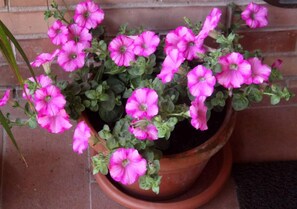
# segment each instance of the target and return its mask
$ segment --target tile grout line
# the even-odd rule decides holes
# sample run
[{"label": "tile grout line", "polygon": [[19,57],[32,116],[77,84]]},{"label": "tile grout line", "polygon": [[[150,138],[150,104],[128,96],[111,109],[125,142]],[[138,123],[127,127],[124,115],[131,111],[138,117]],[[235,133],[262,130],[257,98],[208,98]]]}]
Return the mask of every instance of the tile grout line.
[{"label": "tile grout line", "polygon": [[92,193],[91,184],[92,186],[91,178],[91,174],[90,170],[91,172],[91,167],[89,159],[90,157],[90,149],[88,146],[87,153],[88,171],[88,178],[89,194],[89,207],[90,209],[94,208],[92,206]]},{"label": "tile grout line", "polygon": [[2,161],[0,162],[1,164],[1,172],[0,176],[1,174],[0,190],[0,208],[2,208],[3,196],[3,191],[4,175],[4,154],[6,143],[5,137],[6,135],[4,130],[3,127],[1,127],[2,131],[2,154],[1,152],[2,156]]}]

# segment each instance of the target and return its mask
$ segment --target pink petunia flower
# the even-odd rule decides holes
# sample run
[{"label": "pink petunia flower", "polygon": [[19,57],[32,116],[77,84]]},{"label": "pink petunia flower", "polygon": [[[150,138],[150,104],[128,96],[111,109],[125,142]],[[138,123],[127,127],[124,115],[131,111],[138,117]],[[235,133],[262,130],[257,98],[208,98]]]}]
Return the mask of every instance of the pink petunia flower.
[{"label": "pink petunia flower", "polygon": [[190,40],[187,40],[187,47],[184,53],[183,53],[185,58],[188,60],[192,60],[198,58],[199,58],[198,53],[200,54],[204,54],[205,52],[204,45],[203,47],[204,39],[201,39],[201,37],[197,36],[193,37],[192,36]]},{"label": "pink petunia flower", "polygon": [[40,54],[36,57],[35,61],[31,62],[31,66],[35,67],[39,67],[44,64],[51,62],[57,57],[60,51],[59,49],[56,49],[52,54],[48,53],[42,53]]},{"label": "pink petunia flower", "polygon": [[68,29],[60,20],[56,20],[51,27],[50,27],[48,31],[48,35],[51,40],[53,44],[57,45],[61,45],[67,42],[68,40]]},{"label": "pink petunia flower", "polygon": [[259,28],[264,27],[268,25],[268,20],[267,15],[268,17],[268,11],[266,7],[258,5],[258,4],[252,2],[248,4],[246,8],[241,14],[242,19],[245,20],[246,24],[251,28]]},{"label": "pink petunia flower", "polygon": [[283,67],[282,66],[283,61],[280,59],[276,59],[278,60],[275,60],[271,67],[279,70]]},{"label": "pink petunia flower", "polygon": [[191,94],[196,97],[204,96],[208,97],[209,96],[213,93],[215,84],[216,84],[216,80],[211,70],[201,65],[198,65],[198,66],[191,70],[187,75],[188,83],[188,87]]},{"label": "pink petunia flower", "polygon": [[155,125],[150,122],[150,121],[141,119],[143,120],[141,120],[135,121],[137,120],[132,121],[131,125],[129,129],[129,130],[137,139],[142,140],[157,140],[158,138],[158,131]]},{"label": "pink petunia flower", "polygon": [[166,54],[168,55],[172,50],[177,49],[179,53],[184,53],[188,46],[189,40],[194,40],[194,34],[191,29],[188,28],[183,26],[179,26],[174,30],[170,31],[166,36],[165,40],[165,44],[164,49]]},{"label": "pink petunia flower", "polygon": [[[45,87],[52,84],[52,79],[47,76],[42,74],[42,75],[36,77],[36,81],[38,82],[38,84],[41,88],[44,87]],[[26,82],[24,85],[24,89],[22,95],[23,98],[32,102],[33,102],[32,95],[30,94],[30,90],[28,89],[28,85]],[[28,78],[29,81],[34,82],[35,82],[35,79],[34,81],[33,77]]]},{"label": "pink petunia flower", "polygon": [[6,105],[9,99],[10,95],[10,89],[7,89],[4,94],[2,98],[0,100],[0,107]]},{"label": "pink petunia flower", "polygon": [[236,52],[232,52],[232,53],[226,55],[219,58],[219,64],[220,64],[222,68],[222,72],[216,74],[217,81],[226,88],[240,88],[242,84],[246,83],[248,78],[250,78],[251,74],[251,66],[249,62],[245,60],[244,59],[243,55],[240,55],[242,54]]},{"label": "pink petunia flower", "polygon": [[[46,75],[42,75],[44,74],[41,75],[36,77],[36,79],[38,83],[41,87],[45,87],[52,84],[53,82],[51,78]],[[31,76],[28,80],[32,81],[33,83],[34,81],[34,80]]]},{"label": "pink petunia flower", "polygon": [[69,120],[69,117],[65,110],[66,109],[62,109],[54,115],[50,115],[39,113],[37,116],[37,121],[40,126],[45,129],[49,131],[47,132],[54,133],[61,133],[71,128],[72,126]]},{"label": "pink petunia flower", "polygon": [[76,24],[73,24],[68,27],[69,29],[69,40],[71,40],[75,42],[76,43],[80,43],[86,48],[90,47],[91,45],[92,36],[88,29],[81,27],[80,26]]},{"label": "pink petunia flower", "polygon": [[198,54],[196,53],[204,53],[205,51],[203,45],[204,39],[201,39],[201,37],[195,35],[192,30],[186,27],[182,26],[181,26],[168,33],[165,40],[165,44],[164,48],[167,55],[168,55],[172,50],[177,49],[179,53],[180,53],[188,60],[193,60],[194,58],[198,58]]},{"label": "pink petunia flower", "polygon": [[104,13],[102,9],[96,4],[92,1],[91,0],[87,0],[78,4],[77,5],[75,9],[74,22],[80,26],[88,29],[95,28],[103,21],[104,17]]},{"label": "pink petunia flower", "polygon": [[252,73],[250,78],[248,79],[246,83],[249,84],[253,83],[255,84],[259,84],[263,83],[263,82],[268,80],[269,77],[271,72],[271,68],[267,65],[262,63],[260,59],[256,57],[252,57],[254,58],[249,58],[248,61],[251,65],[251,69]]},{"label": "pink petunia flower", "polygon": [[108,47],[108,49],[110,53],[111,59],[119,66],[130,66],[130,62],[133,61],[135,61],[135,55],[133,51],[134,46],[133,44],[134,40],[124,35],[119,35],[113,39],[110,43]]},{"label": "pink petunia flower", "polygon": [[208,129],[207,122],[207,108],[204,103],[205,99],[205,97],[200,97],[191,102],[190,111],[191,123],[194,128],[198,130],[199,129],[203,131]]},{"label": "pink petunia flower", "polygon": [[22,95],[23,99],[27,100],[31,102],[33,102],[32,95],[31,96],[30,91],[28,87],[28,84],[25,83],[24,86],[22,93]]},{"label": "pink petunia flower", "polygon": [[127,148],[119,148],[111,155],[109,165],[109,171],[111,176],[115,181],[120,182],[125,185],[129,185],[132,184],[137,181],[139,177],[144,175],[146,173],[147,167],[146,169],[147,164],[146,160],[140,155],[136,149],[131,148],[125,149]]},{"label": "pink petunia flower", "polygon": [[162,68],[160,74],[157,75],[157,77],[161,79],[163,83],[167,83],[171,81],[173,78],[175,73],[178,72],[178,69],[185,59],[181,53],[176,49],[174,49],[169,52],[164,61],[162,64]]},{"label": "pink petunia flower", "polygon": [[66,103],[65,97],[64,97],[59,88],[53,85],[48,85],[48,86],[41,88],[37,90],[36,91],[34,95],[35,101],[34,100],[35,107],[38,113],[40,113],[48,115],[55,115],[62,109],[63,109]]},{"label": "pink petunia flower", "polygon": [[156,50],[160,42],[160,39],[154,32],[150,31],[145,31],[139,35],[134,41],[134,48],[133,50],[136,55],[141,56],[147,57],[154,53]]},{"label": "pink petunia flower", "polygon": [[132,94],[128,99],[126,105],[126,113],[129,115],[133,118],[137,119],[142,118],[147,118],[149,119],[153,117],[158,114],[158,96],[155,90],[147,88],[139,88],[132,92]]},{"label": "pink petunia flower", "polygon": [[74,71],[84,66],[85,61],[85,57],[84,46],[80,43],[75,43],[74,41],[70,41],[63,45],[63,46],[57,60],[59,65],[65,70],[65,71],[70,72]]},{"label": "pink petunia flower", "polygon": [[217,8],[213,8],[209,14],[206,18],[203,24],[203,26],[201,30],[198,35],[201,39],[205,39],[208,35],[210,31],[214,30],[217,26],[220,20],[220,18],[222,14],[221,10]]},{"label": "pink petunia flower", "polygon": [[82,121],[78,123],[76,128],[74,132],[73,141],[73,150],[78,153],[80,154],[84,153],[82,152],[88,148],[88,141],[91,136],[91,130],[88,126],[84,121]]}]

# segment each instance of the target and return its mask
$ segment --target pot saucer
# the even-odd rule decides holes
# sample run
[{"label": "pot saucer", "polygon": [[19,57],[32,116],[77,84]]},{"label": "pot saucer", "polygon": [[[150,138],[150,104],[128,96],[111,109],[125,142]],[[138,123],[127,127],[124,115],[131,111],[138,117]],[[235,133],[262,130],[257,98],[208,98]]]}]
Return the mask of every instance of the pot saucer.
[{"label": "pot saucer", "polygon": [[222,188],[229,177],[232,165],[232,154],[229,142],[224,148],[212,157],[200,176],[194,184],[190,190],[183,194],[178,197],[170,199],[170,200],[155,202],[148,201],[136,198],[127,194],[120,190],[116,183],[112,181],[107,177],[101,174],[95,175],[96,180],[103,192],[107,194],[110,198],[122,205],[128,208],[135,209],[165,209],[163,208],[178,209],[182,208],[185,209],[191,209],[199,207],[210,201]]}]

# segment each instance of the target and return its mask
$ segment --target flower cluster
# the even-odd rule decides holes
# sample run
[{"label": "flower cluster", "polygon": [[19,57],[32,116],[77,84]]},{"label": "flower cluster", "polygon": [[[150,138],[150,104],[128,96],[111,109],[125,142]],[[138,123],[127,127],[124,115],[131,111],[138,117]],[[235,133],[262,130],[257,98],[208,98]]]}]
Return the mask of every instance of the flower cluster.
[{"label": "flower cluster", "polygon": [[65,71],[70,72],[74,71],[84,66],[85,62],[85,57],[86,55],[85,50],[91,46],[92,34],[91,36],[90,30],[95,28],[103,21],[104,17],[104,13],[98,5],[91,1],[86,1],[78,4],[75,10],[75,14],[73,18],[73,23],[66,25],[68,22],[64,23],[62,20],[56,20],[53,24],[48,31],[48,35],[52,42],[54,44],[61,47],[61,50],[56,50],[51,54],[46,53],[40,54],[37,58],[32,64],[32,66],[37,67],[45,63],[52,61],[57,57],[57,62]]},{"label": "flower cluster", "polygon": [[[161,179],[158,175],[160,154],[170,142],[170,135],[178,122],[185,121],[197,131],[204,131],[208,129],[208,119],[213,111],[222,110],[227,103],[231,103],[235,110],[243,110],[253,102],[260,102],[264,95],[270,96],[271,104],[276,104],[282,99],[288,100],[292,95],[287,88],[276,84],[281,77],[280,68],[282,61],[278,60],[271,66],[265,64],[261,54],[244,50],[240,44],[240,37],[233,26],[227,30],[222,30],[219,24],[223,13],[217,8],[212,9],[202,24],[194,24],[186,19],[187,26],[179,26],[162,36],[156,32],[140,29],[130,30],[125,26],[121,27],[118,35],[111,40],[105,40],[103,23],[104,13],[98,5],[91,0],[87,0],[77,5],[72,19],[67,21],[56,3],[52,4],[52,9],[45,13],[47,18],[54,16],[57,19],[48,30],[48,36],[57,49],[51,53],[42,53],[30,64],[34,67],[44,66],[45,74],[27,79],[23,87],[23,97],[29,102],[31,109],[25,108],[26,114],[30,116],[30,124],[34,121],[51,133],[61,133],[72,127],[70,119],[79,120],[84,112],[94,112],[101,127],[98,140],[86,121],[80,121],[75,128],[73,139],[73,150],[81,155],[90,144],[102,143],[107,150],[93,157],[94,172],[109,173],[114,180],[126,184],[132,184],[138,180],[145,189],[152,188],[156,193]],[[268,10],[263,6],[251,2],[242,12],[238,24],[245,22],[248,27],[253,28],[265,27],[267,23]],[[66,72],[70,72],[72,80],[58,80],[51,70],[51,62],[56,62]],[[5,105],[9,98],[9,90],[0,101],[0,106]],[[205,39],[213,41],[212,47],[207,46]]]},{"label": "flower cluster", "polygon": [[[84,67],[86,54],[85,50],[91,46],[92,35],[91,35],[90,30],[95,28],[104,20],[104,13],[98,5],[91,1],[87,1],[79,3],[76,8],[72,23],[68,24],[59,19],[55,21],[48,31],[48,36],[53,44],[61,47],[60,49],[56,49],[53,53],[41,53],[31,64],[34,68],[52,62],[56,57],[58,63],[64,71],[71,72]],[[36,78],[36,84],[33,78],[27,79],[31,82],[35,84],[35,90],[33,94],[30,94],[27,83],[25,86],[23,96],[24,98],[29,100],[34,104],[37,114],[37,121],[40,126],[52,133],[60,133],[71,128],[72,126],[69,119],[69,115],[66,113],[65,108],[66,101],[64,96],[59,89],[48,76],[42,75]],[[87,147],[88,143],[88,139],[91,135],[90,130],[85,123],[79,123],[74,133],[73,150],[81,154]]]},{"label": "flower cluster", "polygon": [[[45,75],[41,75],[36,78],[36,82],[32,77],[28,79],[28,84],[24,85],[23,97],[33,103],[36,111],[36,118],[38,123],[41,127],[46,129],[52,133],[61,133],[71,128],[72,126],[70,123],[68,114],[66,113],[65,108],[66,101],[64,96],[59,88],[53,84],[53,82],[51,78]],[[35,88],[34,94],[30,94],[29,85]]]}]

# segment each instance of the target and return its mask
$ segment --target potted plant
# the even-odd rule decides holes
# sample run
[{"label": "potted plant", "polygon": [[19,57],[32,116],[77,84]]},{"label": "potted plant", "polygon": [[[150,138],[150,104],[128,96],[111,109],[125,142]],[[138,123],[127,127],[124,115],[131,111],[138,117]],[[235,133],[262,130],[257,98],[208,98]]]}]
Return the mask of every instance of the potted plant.
[{"label": "potted plant", "polygon": [[[94,175],[100,172],[119,184],[121,188],[111,191],[122,190],[131,195],[145,199],[169,199],[188,190],[196,180],[210,158],[218,152],[227,142],[233,130],[235,122],[235,111],[246,109],[252,102],[260,102],[264,95],[270,97],[272,104],[276,104],[282,99],[288,100],[292,95],[286,87],[282,87],[278,83],[282,78],[279,68],[279,61],[270,66],[263,63],[263,58],[259,52],[250,52],[243,49],[239,42],[241,37],[236,31],[238,23],[245,22],[250,29],[267,26],[267,9],[252,2],[240,13],[237,6],[231,5],[232,10],[239,15],[234,17],[234,23],[226,29],[219,24],[222,12],[217,8],[213,8],[203,23],[194,23],[185,17],[185,26],[180,26],[163,35],[142,28],[128,29],[127,25],[120,27],[118,35],[112,38],[105,35],[103,26],[104,12],[94,1],[86,0],[77,5],[72,19],[68,20],[55,2],[51,3],[51,9],[45,12],[45,18],[53,17],[57,19],[48,30],[48,36],[57,47],[54,52],[41,54],[30,64],[34,67],[44,67],[44,74],[36,76],[32,70],[32,77],[23,82],[18,71],[14,71],[19,79],[23,92],[23,97],[28,103],[23,107],[15,101],[14,106],[22,108],[28,116],[28,121],[11,120],[8,116],[0,122],[9,129],[13,125],[28,125],[32,127],[41,126],[51,133],[61,133],[73,127],[70,119],[78,121],[73,138],[73,150],[81,155],[90,145],[95,151],[92,159]],[[72,76],[67,80],[61,80],[51,71],[51,63],[56,61],[60,68]],[[102,187],[113,184],[104,176],[97,174],[97,179]],[[10,40],[14,40],[8,29],[1,23],[3,32]],[[9,95],[9,90],[0,102],[1,106],[7,102]],[[165,189],[166,182],[171,186]],[[141,207],[137,206],[125,205],[129,207]],[[142,200],[138,204],[145,204]],[[5,49],[6,44],[0,47]]]}]

